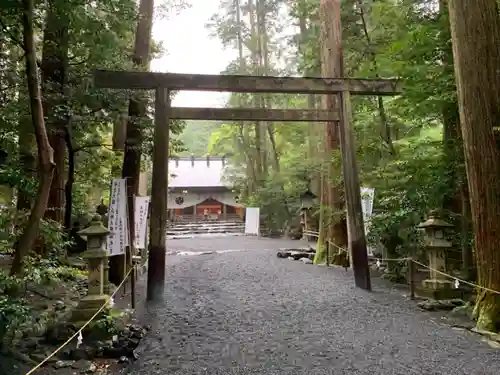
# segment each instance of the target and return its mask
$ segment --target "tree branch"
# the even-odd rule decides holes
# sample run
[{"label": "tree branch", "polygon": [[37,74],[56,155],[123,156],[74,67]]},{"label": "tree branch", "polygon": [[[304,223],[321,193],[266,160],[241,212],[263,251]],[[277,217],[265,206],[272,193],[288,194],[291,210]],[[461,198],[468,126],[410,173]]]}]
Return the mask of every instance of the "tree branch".
[{"label": "tree branch", "polygon": [[[25,59],[26,55],[26,49],[23,43],[19,39],[15,37],[15,35],[11,33],[8,26],[4,22],[0,16],[0,24],[1,28],[15,44],[19,47],[24,51],[24,55],[20,57],[18,61],[21,61]],[[36,64],[39,69],[41,66],[41,61],[38,59],[36,59]]]},{"label": "tree branch", "polygon": [[1,26],[3,31],[7,34],[10,39],[21,48],[22,48],[25,53],[26,51],[26,50],[24,45],[19,39],[15,37],[15,35],[10,32],[9,28],[0,16],[0,26]]},{"label": "tree branch", "polygon": [[112,151],[112,145],[103,144],[99,143],[91,143],[93,144],[88,144],[80,146],[81,147],[74,148],[74,153],[78,153],[77,152],[86,150],[90,148],[98,148],[100,147],[108,149],[108,150]]},{"label": "tree branch", "polygon": [[[383,100],[382,96],[377,96],[377,104],[379,112],[379,117],[381,122],[382,128],[382,137],[388,148],[390,154],[395,156],[396,152],[392,140],[391,128],[388,119]],[[365,17],[363,1],[362,0],[358,0],[359,8],[360,10],[359,14],[362,22],[364,34],[366,39],[368,49],[368,53],[370,54],[372,62],[372,70],[374,73],[376,78],[379,78],[378,67],[377,61],[376,54],[372,47],[372,42],[368,32],[368,29]]]}]

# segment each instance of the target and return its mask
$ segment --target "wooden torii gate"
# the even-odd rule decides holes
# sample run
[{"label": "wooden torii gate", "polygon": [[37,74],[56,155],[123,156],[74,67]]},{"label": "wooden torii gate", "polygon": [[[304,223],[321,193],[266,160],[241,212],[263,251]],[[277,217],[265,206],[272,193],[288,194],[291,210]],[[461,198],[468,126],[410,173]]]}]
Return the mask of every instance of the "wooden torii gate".
[{"label": "wooden torii gate", "polygon": [[[352,252],[352,262],[356,286],[371,291],[371,286],[362,213],[359,178],[356,160],[356,152],[351,117],[350,95],[398,95],[401,91],[397,80],[373,79],[353,79],[228,75],[213,75],[137,72],[96,70],[93,75],[95,88],[139,90],[155,90],[154,144],[151,204],[150,237],[151,244],[148,258],[147,301],[161,300],[163,296],[165,279],[168,171],[169,119],[198,120],[269,121],[295,122],[300,121],[326,122],[340,121],[339,131],[342,155],[342,161],[349,229],[349,246]],[[339,111],[318,110],[243,108],[194,108],[170,107],[170,92],[178,90],[253,93],[287,93],[339,95],[343,108]]]}]

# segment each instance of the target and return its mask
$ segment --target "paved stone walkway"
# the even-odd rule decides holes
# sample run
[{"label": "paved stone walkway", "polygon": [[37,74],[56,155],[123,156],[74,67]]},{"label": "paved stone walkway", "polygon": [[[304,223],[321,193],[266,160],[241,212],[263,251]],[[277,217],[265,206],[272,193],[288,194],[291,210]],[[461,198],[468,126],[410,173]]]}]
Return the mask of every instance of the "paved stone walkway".
[{"label": "paved stone walkway", "polygon": [[439,317],[419,310],[414,303],[405,299],[400,291],[390,290],[375,282],[373,294],[354,288],[351,272],[341,269],[313,266],[276,257],[276,249],[299,243],[243,237],[234,238],[198,239],[169,241],[169,251],[186,252],[198,252],[220,250],[240,250],[244,251],[194,256],[173,255],[168,257],[166,301],[163,305],[149,308],[144,317],[152,326],[152,333],[141,346],[139,360],[125,370],[125,374],[167,374],[176,375],[199,374],[339,374],[465,375],[500,374],[500,351],[492,349],[473,333],[454,329],[440,321]]}]

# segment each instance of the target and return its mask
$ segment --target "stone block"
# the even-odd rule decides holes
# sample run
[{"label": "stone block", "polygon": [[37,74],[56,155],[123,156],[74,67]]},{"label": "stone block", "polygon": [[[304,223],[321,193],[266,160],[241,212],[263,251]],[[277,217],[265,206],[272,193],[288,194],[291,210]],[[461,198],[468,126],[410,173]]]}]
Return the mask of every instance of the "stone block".
[{"label": "stone block", "polygon": [[453,288],[449,289],[431,289],[427,288],[423,287],[417,287],[415,291],[416,296],[424,298],[427,298],[435,300],[444,300],[461,299],[463,296],[463,290],[459,288],[457,289]]},{"label": "stone block", "polygon": [[88,295],[81,299],[77,307],[72,311],[71,320],[73,322],[88,321],[103,305],[109,301],[109,296],[105,295]]},{"label": "stone block", "polygon": [[425,289],[440,290],[444,290],[453,289],[454,287],[453,283],[452,282],[448,280],[438,279],[427,279],[422,281],[422,284]]}]

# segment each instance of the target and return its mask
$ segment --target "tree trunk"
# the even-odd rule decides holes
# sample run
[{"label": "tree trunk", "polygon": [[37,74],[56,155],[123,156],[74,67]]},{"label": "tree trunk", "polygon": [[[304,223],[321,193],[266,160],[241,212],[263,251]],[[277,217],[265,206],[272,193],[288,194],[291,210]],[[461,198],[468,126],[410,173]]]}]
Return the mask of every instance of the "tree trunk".
[{"label": "tree trunk", "polygon": [[[448,180],[450,193],[445,195],[443,201],[443,208],[458,216],[457,225],[460,232],[462,257],[462,269],[463,277],[468,280],[474,280],[474,269],[472,249],[469,244],[470,214],[466,174],[464,162],[464,154],[462,138],[460,128],[460,119],[457,99],[455,95],[453,98],[444,102],[442,110],[443,124],[443,147],[445,162],[449,169]],[[444,71],[452,76],[454,67],[448,8],[448,0],[440,0],[440,14],[442,29],[440,35],[440,44]]]},{"label": "tree trunk", "polygon": [[15,245],[15,252],[12,266],[10,272],[11,275],[18,274],[23,271],[23,259],[33,245],[37,237],[39,228],[39,223],[42,218],[47,207],[48,200],[54,167],[53,155],[53,151],[50,145],[45,126],[41,98],[37,67],[35,39],[34,34],[34,0],[22,0],[23,14],[22,20],[23,30],[23,41],[26,59],[26,71],[31,113],[38,149],[38,153],[39,189],[37,197],[27,224]]},{"label": "tree trunk", "polygon": [[[256,50],[258,62],[258,75],[268,75],[268,51],[266,25],[266,12],[265,1],[261,0],[256,0],[256,20],[257,46]],[[260,127],[259,127],[261,143],[261,152],[262,178],[264,181],[268,176],[268,163],[267,140],[266,133],[268,126],[266,122],[260,122]],[[258,99],[260,108],[266,108],[269,104],[269,95],[265,94],[258,94],[254,96]]]},{"label": "tree trunk", "polygon": [[[249,17],[251,41],[250,44],[251,50],[253,74],[260,75],[259,58],[259,54],[258,50],[259,46],[257,24],[256,18],[257,8],[254,0],[248,0],[249,13]],[[263,177],[262,152],[263,154],[262,139],[262,129],[260,121],[256,121],[254,125],[255,133],[255,156],[256,184],[258,188],[262,185]],[[253,94],[253,104],[255,108],[260,107],[260,103],[257,94]]]},{"label": "tree trunk", "polygon": [[[258,0],[257,13],[257,17],[259,40],[260,45],[258,49],[260,54],[260,67],[261,65],[263,75],[269,75],[270,71],[269,60],[270,56],[268,40],[269,40],[266,28],[266,13],[267,11],[265,2],[261,0]],[[264,146],[262,163],[265,177],[268,175],[268,160],[267,143],[265,133],[267,132],[269,138],[273,160],[274,173],[278,173],[280,169],[279,162],[279,155],[276,147],[276,143],[274,133],[274,122],[264,122],[262,125],[263,142]],[[261,108],[272,108],[272,99],[269,94],[261,95]]]},{"label": "tree trunk", "polygon": [[[142,130],[140,127],[140,118],[144,117],[146,113],[146,100],[137,99],[136,96],[129,101],[128,119],[126,133],[125,152],[122,170],[122,178],[127,178],[128,214],[131,237],[134,237],[134,201],[133,196],[138,194],[141,165]],[[132,59],[135,66],[142,70],[149,70],[151,41],[151,36],[154,8],[154,0],[141,0],[139,6],[139,15],[135,37],[134,54]],[[111,257],[109,274],[111,283],[118,284],[123,280],[124,276],[123,272],[126,259],[126,255],[120,255]]]},{"label": "tree trunk", "polygon": [[[28,113],[25,112],[24,105],[19,112],[18,144],[19,150],[19,162],[21,171],[24,176],[35,178],[36,174],[36,159],[35,152],[36,142],[32,122]],[[24,190],[23,185],[18,188],[17,210],[30,210],[31,208],[33,197],[30,193]],[[19,95],[19,104],[25,104],[25,94],[20,92]]]},{"label": "tree trunk", "polygon": [[[335,169],[332,160],[334,150],[338,150],[340,146],[338,127],[339,122],[330,122],[325,125],[325,154],[327,166],[326,177],[323,177],[322,204],[324,208],[323,217],[320,221],[320,239],[325,238],[341,247],[347,246],[347,229],[343,211],[343,204],[339,187],[334,184],[339,174]],[[341,9],[339,0],[320,0],[321,49],[322,75],[326,77],[343,77],[343,57],[341,27]],[[339,95],[323,95],[323,107],[327,110],[341,110]],[[314,261],[319,264],[324,257],[319,250]]]},{"label": "tree trunk", "polygon": [[[311,121],[308,125],[308,159],[313,159],[316,155],[314,138],[316,134],[316,130],[317,124]],[[301,39],[306,39],[309,33],[309,29],[307,25],[307,16],[308,16],[306,12],[299,12],[298,19],[300,34]],[[310,94],[307,96],[308,108],[310,111],[316,108],[315,98],[314,94]],[[299,42],[299,50],[304,57],[306,52],[305,52],[301,42]],[[310,74],[310,70],[305,71],[306,76],[314,76],[314,74]]]},{"label": "tree trunk", "polygon": [[[245,122],[241,122],[239,125],[239,131],[242,142],[241,141],[242,150],[245,156],[246,162],[246,176],[248,182],[245,193],[247,197],[254,192],[254,187],[257,177],[254,164],[252,160],[249,140],[250,139],[249,128]],[[243,51],[243,43],[242,28],[241,11],[240,0],[234,0],[234,6],[236,14],[237,32],[238,62],[239,74],[246,74],[246,67]],[[238,105],[243,108],[244,106],[243,98],[241,94],[238,94]]]},{"label": "tree trunk", "polygon": [[68,123],[69,116],[66,110],[68,101],[68,96],[66,90],[68,79],[69,22],[68,9],[56,2],[48,2],[49,6],[45,22],[41,68],[44,113],[47,117],[49,141],[53,150],[55,168],[49,198],[47,210],[45,216],[58,222],[62,222],[63,218],[64,196],[65,145],[64,138],[65,128]]},{"label": "tree trunk", "polygon": [[75,151],[73,145],[71,126],[69,123],[66,130],[64,139],[66,144],[68,159],[68,173],[66,182],[65,187],[65,198],[66,204],[64,214],[64,227],[68,233],[72,227],[72,198],[73,186],[75,178]]},{"label": "tree trunk", "polygon": [[[319,154],[321,154],[324,147],[320,147],[320,140],[323,135],[323,131],[318,123],[312,122],[308,122],[307,151],[308,160],[317,162]],[[303,57],[307,56],[307,48],[303,48],[302,44],[309,36],[310,31],[311,33],[312,24],[319,21],[316,16],[313,20],[311,15],[303,8],[305,7],[304,0],[301,0],[299,6],[302,11],[298,14],[298,19],[301,41],[299,44],[299,50]],[[312,170],[310,174],[311,185],[310,188],[313,193],[318,196],[321,196],[321,173],[317,170]],[[307,97],[307,108],[310,110],[316,110],[318,103],[318,101],[315,94],[309,94]],[[313,77],[321,75],[318,69],[313,65],[307,67],[303,73],[308,77]]]},{"label": "tree trunk", "polygon": [[[481,286],[500,291],[500,221],[498,217],[500,210],[500,153],[497,147],[493,127],[500,125],[500,75],[497,70],[500,65],[500,20],[496,0],[463,0],[448,2],[459,102],[461,126],[464,145],[466,167],[471,203],[472,220],[474,230],[477,259],[478,281]],[[500,314],[500,295],[481,290],[478,294],[474,314],[477,320],[477,325],[479,329],[495,330],[498,326]]]},{"label": "tree trunk", "polygon": [[[269,59],[270,57],[268,32],[266,30],[266,18],[267,10],[265,1],[261,0],[257,0],[257,28],[259,45],[258,50],[260,57],[259,63],[262,75],[269,75],[270,69]],[[266,132],[269,138],[271,149],[273,165],[273,172],[276,176],[280,171],[280,157],[277,148],[274,130],[274,122],[262,122],[261,126],[262,142],[263,146],[262,155],[262,165],[264,178],[269,177],[267,141]],[[289,226],[286,223],[290,222],[291,215],[286,196],[284,184],[280,183],[280,189],[282,193],[283,200],[281,206],[285,224],[284,227]],[[272,108],[272,97],[268,94],[261,94],[260,106],[263,108]],[[284,228],[285,232],[289,229]]]},{"label": "tree trunk", "polygon": [[[325,176],[323,171],[313,170],[310,176],[311,182],[310,188],[320,199],[320,205],[319,218],[317,218],[319,235],[317,241],[317,253],[321,255],[315,261],[322,264],[326,259],[326,226],[321,224],[325,219],[325,196],[323,193],[325,181],[324,180]],[[325,153],[325,148],[320,141],[324,135],[321,125],[310,121],[308,124],[308,159],[318,161]],[[298,16],[298,20],[301,40],[299,43],[299,49],[304,59],[307,55],[307,46],[306,41],[311,30],[313,20],[308,19],[310,16],[305,9],[305,4],[304,0],[300,0],[297,5],[301,11]],[[312,110],[317,108],[317,98],[313,93],[307,96],[308,109]],[[317,69],[309,67],[304,70],[305,76],[316,76],[320,75]],[[319,21],[317,18],[313,21]]]}]

